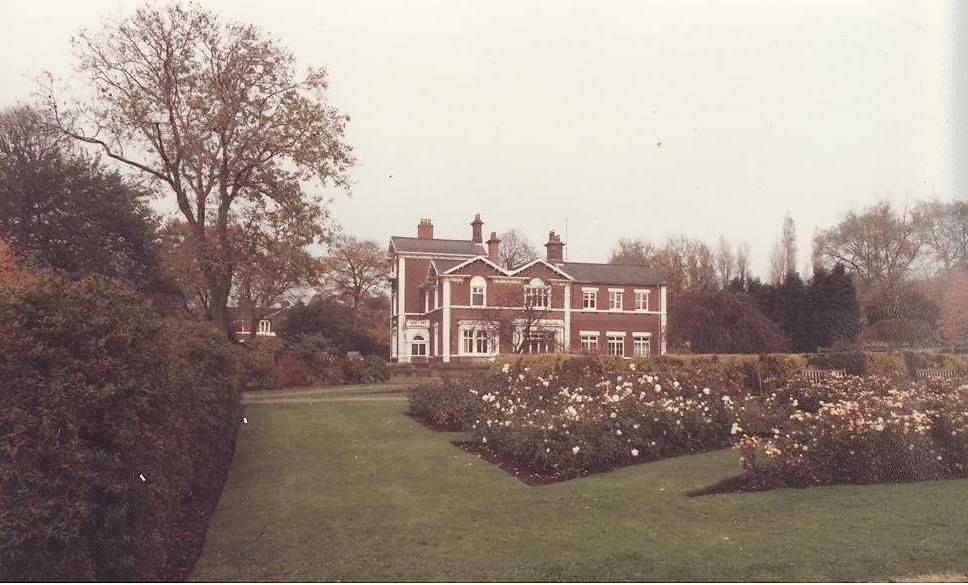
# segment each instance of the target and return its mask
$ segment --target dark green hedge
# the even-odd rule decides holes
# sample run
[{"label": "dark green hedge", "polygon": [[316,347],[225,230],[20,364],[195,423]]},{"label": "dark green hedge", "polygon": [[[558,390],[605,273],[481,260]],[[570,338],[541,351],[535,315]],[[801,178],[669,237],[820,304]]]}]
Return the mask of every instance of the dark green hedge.
[{"label": "dark green hedge", "polygon": [[230,462],[241,414],[235,351],[219,334],[203,324],[162,321],[133,288],[98,276],[75,281],[59,277],[46,277],[33,284],[0,289],[0,580],[172,580],[187,577]]}]

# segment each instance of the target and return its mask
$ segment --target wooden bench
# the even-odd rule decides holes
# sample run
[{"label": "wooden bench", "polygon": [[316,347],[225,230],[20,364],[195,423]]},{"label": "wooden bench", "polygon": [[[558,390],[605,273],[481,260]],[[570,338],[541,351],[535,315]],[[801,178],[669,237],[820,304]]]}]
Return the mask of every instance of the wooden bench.
[{"label": "wooden bench", "polygon": [[923,380],[936,378],[944,380],[950,380],[959,376],[959,373],[954,369],[915,369],[915,378],[919,380]]},{"label": "wooden bench", "polygon": [[846,370],[833,370],[811,369],[801,370],[800,374],[803,379],[814,382],[820,382],[835,374],[842,376],[846,374]]}]

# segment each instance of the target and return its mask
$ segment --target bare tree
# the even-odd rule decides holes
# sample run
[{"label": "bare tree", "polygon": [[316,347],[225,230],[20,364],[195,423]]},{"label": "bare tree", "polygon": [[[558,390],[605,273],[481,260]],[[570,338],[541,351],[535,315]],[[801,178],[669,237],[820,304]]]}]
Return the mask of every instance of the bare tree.
[{"label": "bare tree", "polygon": [[321,198],[303,192],[306,180],[346,186],[346,171],[352,160],[350,149],[342,142],[346,117],[325,103],[326,77],[324,69],[309,69],[304,77],[296,76],[294,56],[253,26],[224,21],[199,5],[144,6],[125,20],[107,25],[100,34],[80,33],[74,40],[76,69],[92,88],[90,99],[63,100],[49,79],[44,97],[59,128],[74,139],[99,147],[105,155],[163,184],[173,196],[189,228],[193,247],[210,299],[210,318],[232,336],[226,309],[237,262],[228,232],[237,211],[248,203],[268,198],[275,208],[295,209],[321,206]]},{"label": "bare tree", "polygon": [[736,264],[736,257],[733,252],[732,247],[727,239],[721,235],[718,242],[718,246],[716,254],[716,260],[721,288],[726,288],[734,277]]},{"label": "bare tree", "polygon": [[920,228],[906,209],[896,211],[888,201],[880,201],[868,207],[861,213],[851,212],[835,227],[819,232],[815,238],[815,257],[826,265],[841,263],[866,286],[877,285],[890,291],[906,277],[921,251],[922,246],[919,236]]},{"label": "bare tree", "polygon": [[748,242],[743,242],[737,249],[735,262],[737,275],[744,286],[751,276],[750,259],[750,248]]},{"label": "bare tree", "polygon": [[914,223],[918,226],[920,238],[934,260],[946,273],[957,265],[968,265],[968,201],[953,201],[949,203],[943,203],[939,201],[930,202],[922,202],[915,206],[912,214]]},{"label": "bare tree", "polygon": [[385,250],[374,240],[363,240],[350,236],[340,236],[330,245],[329,254],[323,261],[322,278],[320,285],[321,292],[342,299],[355,311],[359,308],[363,300],[372,294],[381,293],[386,288],[389,271]]},{"label": "bare tree", "polygon": [[612,264],[633,265],[651,266],[655,258],[657,251],[654,245],[649,241],[642,239],[622,238],[612,250],[609,262]]},{"label": "bare tree", "polygon": [[500,342],[504,353],[522,354],[527,353],[552,353],[565,350],[562,337],[557,330],[548,326],[547,322],[551,316],[555,302],[561,304],[563,297],[563,287],[550,285],[529,292],[527,286],[509,285],[488,292],[490,308],[482,308],[476,311],[476,327],[486,331]]},{"label": "bare tree", "polygon": [[780,238],[775,245],[770,260],[770,280],[775,285],[781,284],[789,274],[796,272],[796,258],[797,254],[795,222],[789,212],[784,219],[782,231]]},{"label": "bare tree", "polygon": [[522,233],[518,229],[514,228],[502,233],[499,237],[501,244],[499,250],[499,262],[502,267],[509,270],[526,263],[539,257],[539,253],[533,243]]}]

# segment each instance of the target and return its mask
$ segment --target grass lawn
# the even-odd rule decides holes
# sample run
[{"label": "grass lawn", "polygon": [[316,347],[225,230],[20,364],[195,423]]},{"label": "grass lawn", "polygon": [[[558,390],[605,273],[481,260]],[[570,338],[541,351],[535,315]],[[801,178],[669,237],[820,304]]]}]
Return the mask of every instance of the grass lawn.
[{"label": "grass lawn", "polygon": [[542,487],[530,487],[449,443],[463,435],[431,432],[405,416],[406,402],[336,402],[305,404],[249,404],[239,437],[235,460],[192,579],[207,581],[318,580],[322,581],[465,580],[653,580],[693,581],[879,580],[926,574],[965,572],[968,567],[968,481],[958,480],[899,485],[848,486],[689,498],[683,494],[740,472],[736,453],[727,451],[677,458]]}]

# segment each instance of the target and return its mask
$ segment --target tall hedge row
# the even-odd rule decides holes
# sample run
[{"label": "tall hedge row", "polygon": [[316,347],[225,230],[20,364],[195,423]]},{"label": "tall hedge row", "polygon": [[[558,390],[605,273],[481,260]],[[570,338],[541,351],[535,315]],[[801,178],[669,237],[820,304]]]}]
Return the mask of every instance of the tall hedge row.
[{"label": "tall hedge row", "polygon": [[0,580],[172,580],[187,577],[231,459],[241,414],[234,348],[206,325],[162,320],[130,286],[97,276],[74,281],[55,276],[18,286],[0,288]]}]

